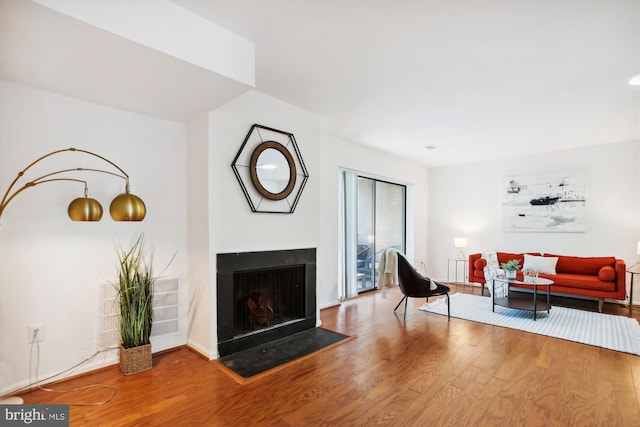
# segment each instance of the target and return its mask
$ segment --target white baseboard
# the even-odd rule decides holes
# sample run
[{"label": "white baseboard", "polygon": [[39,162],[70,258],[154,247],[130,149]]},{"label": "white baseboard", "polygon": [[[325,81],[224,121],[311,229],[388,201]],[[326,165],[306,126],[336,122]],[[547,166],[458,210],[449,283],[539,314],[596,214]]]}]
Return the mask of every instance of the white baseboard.
[{"label": "white baseboard", "polygon": [[321,310],[341,305],[340,301],[335,300],[337,301],[326,303],[324,304],[319,306],[320,311]]},{"label": "white baseboard", "polygon": [[207,349],[206,348],[191,340],[188,340],[186,344],[189,347],[198,353],[207,358],[210,360],[217,359],[217,355],[213,355],[211,350]]}]

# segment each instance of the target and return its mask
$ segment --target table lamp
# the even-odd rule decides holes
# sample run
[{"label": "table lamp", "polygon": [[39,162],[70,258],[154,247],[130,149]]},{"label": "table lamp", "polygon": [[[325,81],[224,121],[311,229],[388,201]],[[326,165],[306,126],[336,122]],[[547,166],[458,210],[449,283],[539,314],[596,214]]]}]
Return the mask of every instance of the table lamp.
[{"label": "table lamp", "polygon": [[466,248],[468,244],[468,239],[465,237],[455,237],[454,240],[454,247],[458,249],[458,251],[457,258],[461,259],[465,259],[464,248]]}]

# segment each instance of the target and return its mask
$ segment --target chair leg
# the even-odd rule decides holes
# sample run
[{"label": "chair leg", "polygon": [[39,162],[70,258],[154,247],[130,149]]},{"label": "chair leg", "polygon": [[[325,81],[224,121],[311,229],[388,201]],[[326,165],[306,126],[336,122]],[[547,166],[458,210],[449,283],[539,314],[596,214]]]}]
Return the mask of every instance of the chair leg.
[{"label": "chair leg", "polygon": [[405,300],[404,316],[404,320],[406,320],[407,307],[408,301],[408,296]]},{"label": "chair leg", "polygon": [[394,309],[394,313],[400,305],[400,304],[408,297],[404,296],[403,297],[400,301],[396,306]]},{"label": "chair leg", "polygon": [[448,321],[450,321],[450,302],[449,295],[447,292],[446,296],[446,300],[448,315]]}]

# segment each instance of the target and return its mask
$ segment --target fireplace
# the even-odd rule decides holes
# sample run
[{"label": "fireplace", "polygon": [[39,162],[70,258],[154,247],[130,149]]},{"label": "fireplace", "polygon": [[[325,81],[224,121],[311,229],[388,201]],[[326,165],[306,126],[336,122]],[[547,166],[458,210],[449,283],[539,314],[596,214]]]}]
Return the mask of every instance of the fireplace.
[{"label": "fireplace", "polygon": [[218,352],[221,357],[308,329],[316,327],[316,248],[305,249],[217,254],[217,310]]}]

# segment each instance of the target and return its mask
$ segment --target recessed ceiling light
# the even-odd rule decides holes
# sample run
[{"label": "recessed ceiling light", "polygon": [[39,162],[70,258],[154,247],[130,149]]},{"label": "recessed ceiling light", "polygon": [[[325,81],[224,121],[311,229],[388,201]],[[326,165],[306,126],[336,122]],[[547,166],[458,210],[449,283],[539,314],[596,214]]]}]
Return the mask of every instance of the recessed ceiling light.
[{"label": "recessed ceiling light", "polygon": [[634,76],[629,80],[629,84],[632,85],[636,86],[640,86],[640,73]]}]

